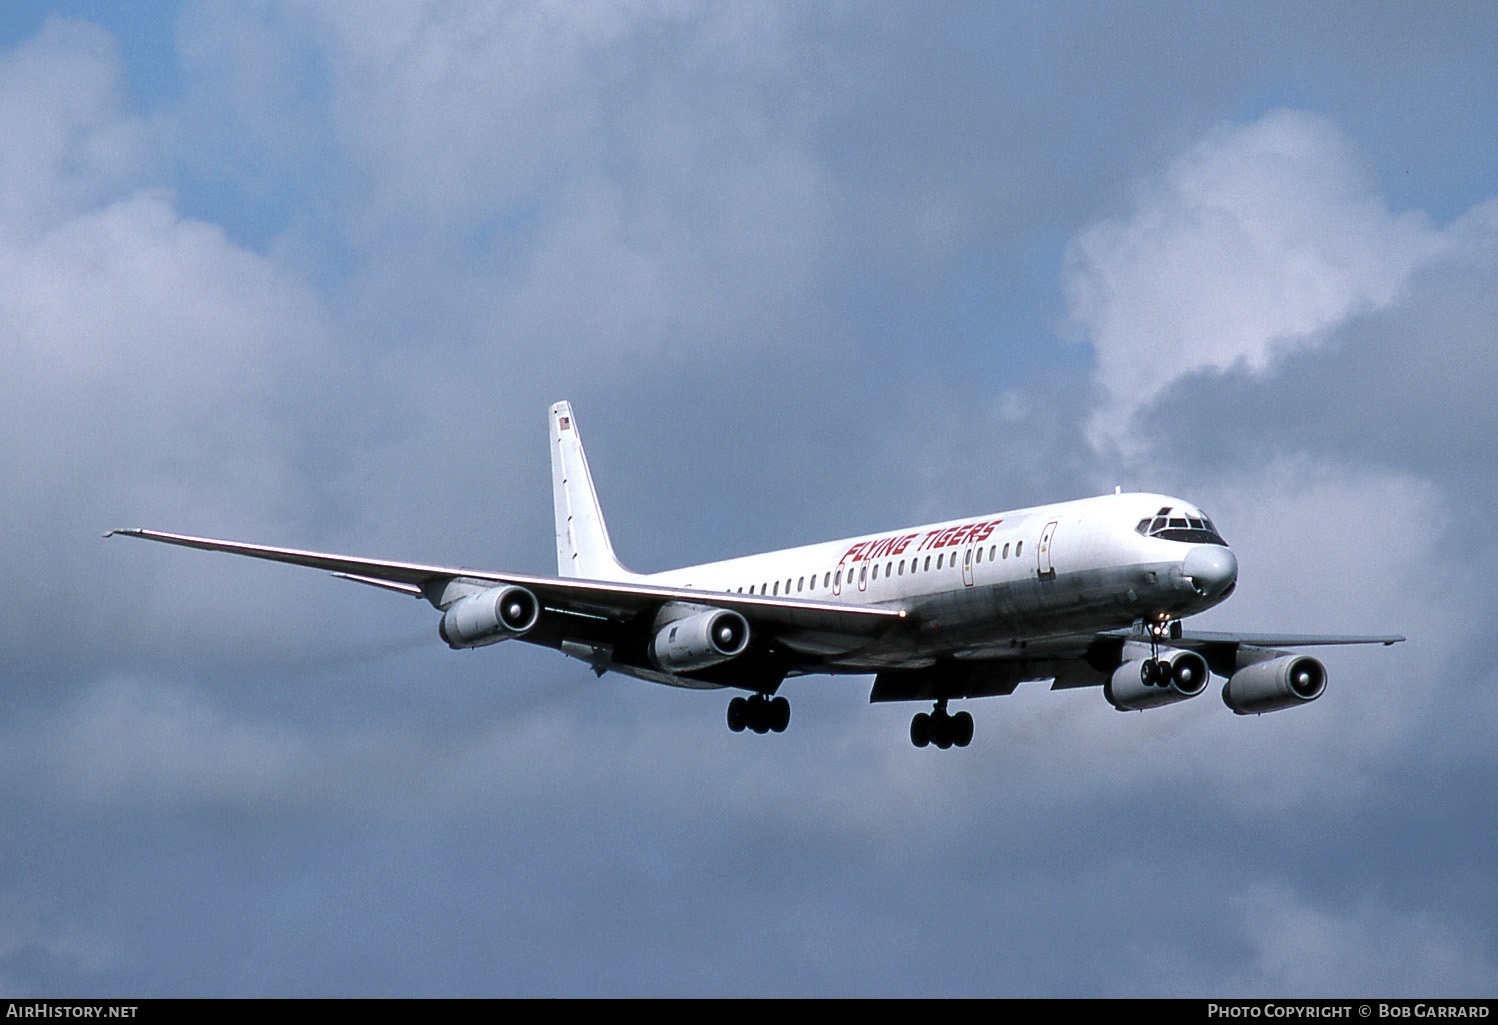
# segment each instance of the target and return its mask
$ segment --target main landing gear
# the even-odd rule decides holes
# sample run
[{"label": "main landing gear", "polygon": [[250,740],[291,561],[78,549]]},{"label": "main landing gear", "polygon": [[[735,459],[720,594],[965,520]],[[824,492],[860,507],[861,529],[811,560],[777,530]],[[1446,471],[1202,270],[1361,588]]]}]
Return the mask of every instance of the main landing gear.
[{"label": "main landing gear", "polygon": [[967,710],[948,715],[946,699],[939,699],[931,713],[917,713],[911,721],[910,732],[911,741],[918,749],[933,744],[940,749],[947,749],[953,746],[964,747],[970,745],[974,732],[974,720]]},{"label": "main landing gear", "polygon": [[761,694],[755,694],[747,698],[741,696],[732,698],[727,709],[727,724],[734,733],[748,729],[760,735],[772,731],[778,733],[783,732],[789,724],[791,708],[788,699],[783,696],[771,698]]}]

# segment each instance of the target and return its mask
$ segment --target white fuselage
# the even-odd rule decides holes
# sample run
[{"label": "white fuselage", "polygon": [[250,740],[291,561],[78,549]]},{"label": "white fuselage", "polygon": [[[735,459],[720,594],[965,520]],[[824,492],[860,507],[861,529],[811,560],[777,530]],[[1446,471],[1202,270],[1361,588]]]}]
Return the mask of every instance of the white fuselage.
[{"label": "white fuselage", "polygon": [[[924,664],[944,653],[976,658],[1029,640],[1127,626],[1140,619],[1174,619],[1215,606],[1232,590],[1237,565],[1224,543],[1203,544],[1146,536],[1137,528],[1165,509],[1202,517],[1188,502],[1157,494],[1113,494],[1099,497],[925,525],[694,566],[635,578],[641,582],[696,590],[900,608],[916,615],[917,636],[830,660],[849,668]],[[1193,551],[1206,548],[1213,580],[1186,568]]]}]

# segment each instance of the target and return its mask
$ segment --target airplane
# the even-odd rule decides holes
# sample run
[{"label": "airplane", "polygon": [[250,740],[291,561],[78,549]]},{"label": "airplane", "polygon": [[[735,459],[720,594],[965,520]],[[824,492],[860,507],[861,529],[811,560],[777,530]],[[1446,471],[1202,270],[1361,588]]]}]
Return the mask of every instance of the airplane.
[{"label": "airplane", "polygon": [[778,692],[786,679],[817,675],[874,675],[870,702],[931,702],[911,719],[910,738],[915,747],[967,747],[975,731],[971,712],[948,710],[951,702],[1012,693],[1020,683],[1049,680],[1053,690],[1099,685],[1106,700],[1119,711],[1143,711],[1203,694],[1214,674],[1225,678],[1221,699],[1237,715],[1259,714],[1308,704],[1325,692],[1327,673],[1321,660],[1285,649],[1308,646],[1399,643],[1402,635],[1237,634],[1184,630],[1182,620],[1224,602],[1237,586],[1238,560],[1209,517],[1192,503],[1161,494],[1124,492],[871,534],[650,574],[629,572],[615,556],[571,405],[560,401],[549,410],[558,577],[540,576],[371,559],[138,529],[111,530],[113,534],[321,569],[345,579],[424,599],[441,612],[437,634],[453,649],[477,648],[512,639],[552,648],[586,663],[599,676],[612,671],[675,688],[744,690],[729,701],[725,715],[731,731],[783,732],[790,721],[790,701]]}]

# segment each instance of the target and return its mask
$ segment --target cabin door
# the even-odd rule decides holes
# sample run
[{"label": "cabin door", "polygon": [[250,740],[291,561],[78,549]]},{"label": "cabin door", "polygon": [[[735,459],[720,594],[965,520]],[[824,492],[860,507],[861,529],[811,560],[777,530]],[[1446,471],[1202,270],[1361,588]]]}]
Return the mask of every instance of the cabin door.
[{"label": "cabin door", "polygon": [[1039,577],[1043,579],[1050,579],[1055,577],[1055,572],[1052,560],[1052,546],[1054,534],[1058,525],[1058,521],[1051,521],[1045,526],[1037,548],[1038,570]]}]

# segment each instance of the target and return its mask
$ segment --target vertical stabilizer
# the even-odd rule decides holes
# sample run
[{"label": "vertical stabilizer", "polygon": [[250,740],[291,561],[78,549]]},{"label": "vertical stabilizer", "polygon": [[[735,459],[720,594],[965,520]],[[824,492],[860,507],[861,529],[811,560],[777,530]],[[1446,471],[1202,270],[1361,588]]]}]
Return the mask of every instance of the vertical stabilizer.
[{"label": "vertical stabilizer", "polygon": [[558,570],[559,576],[600,580],[625,580],[637,576],[621,566],[614,554],[570,403],[562,401],[550,408],[550,428]]}]

